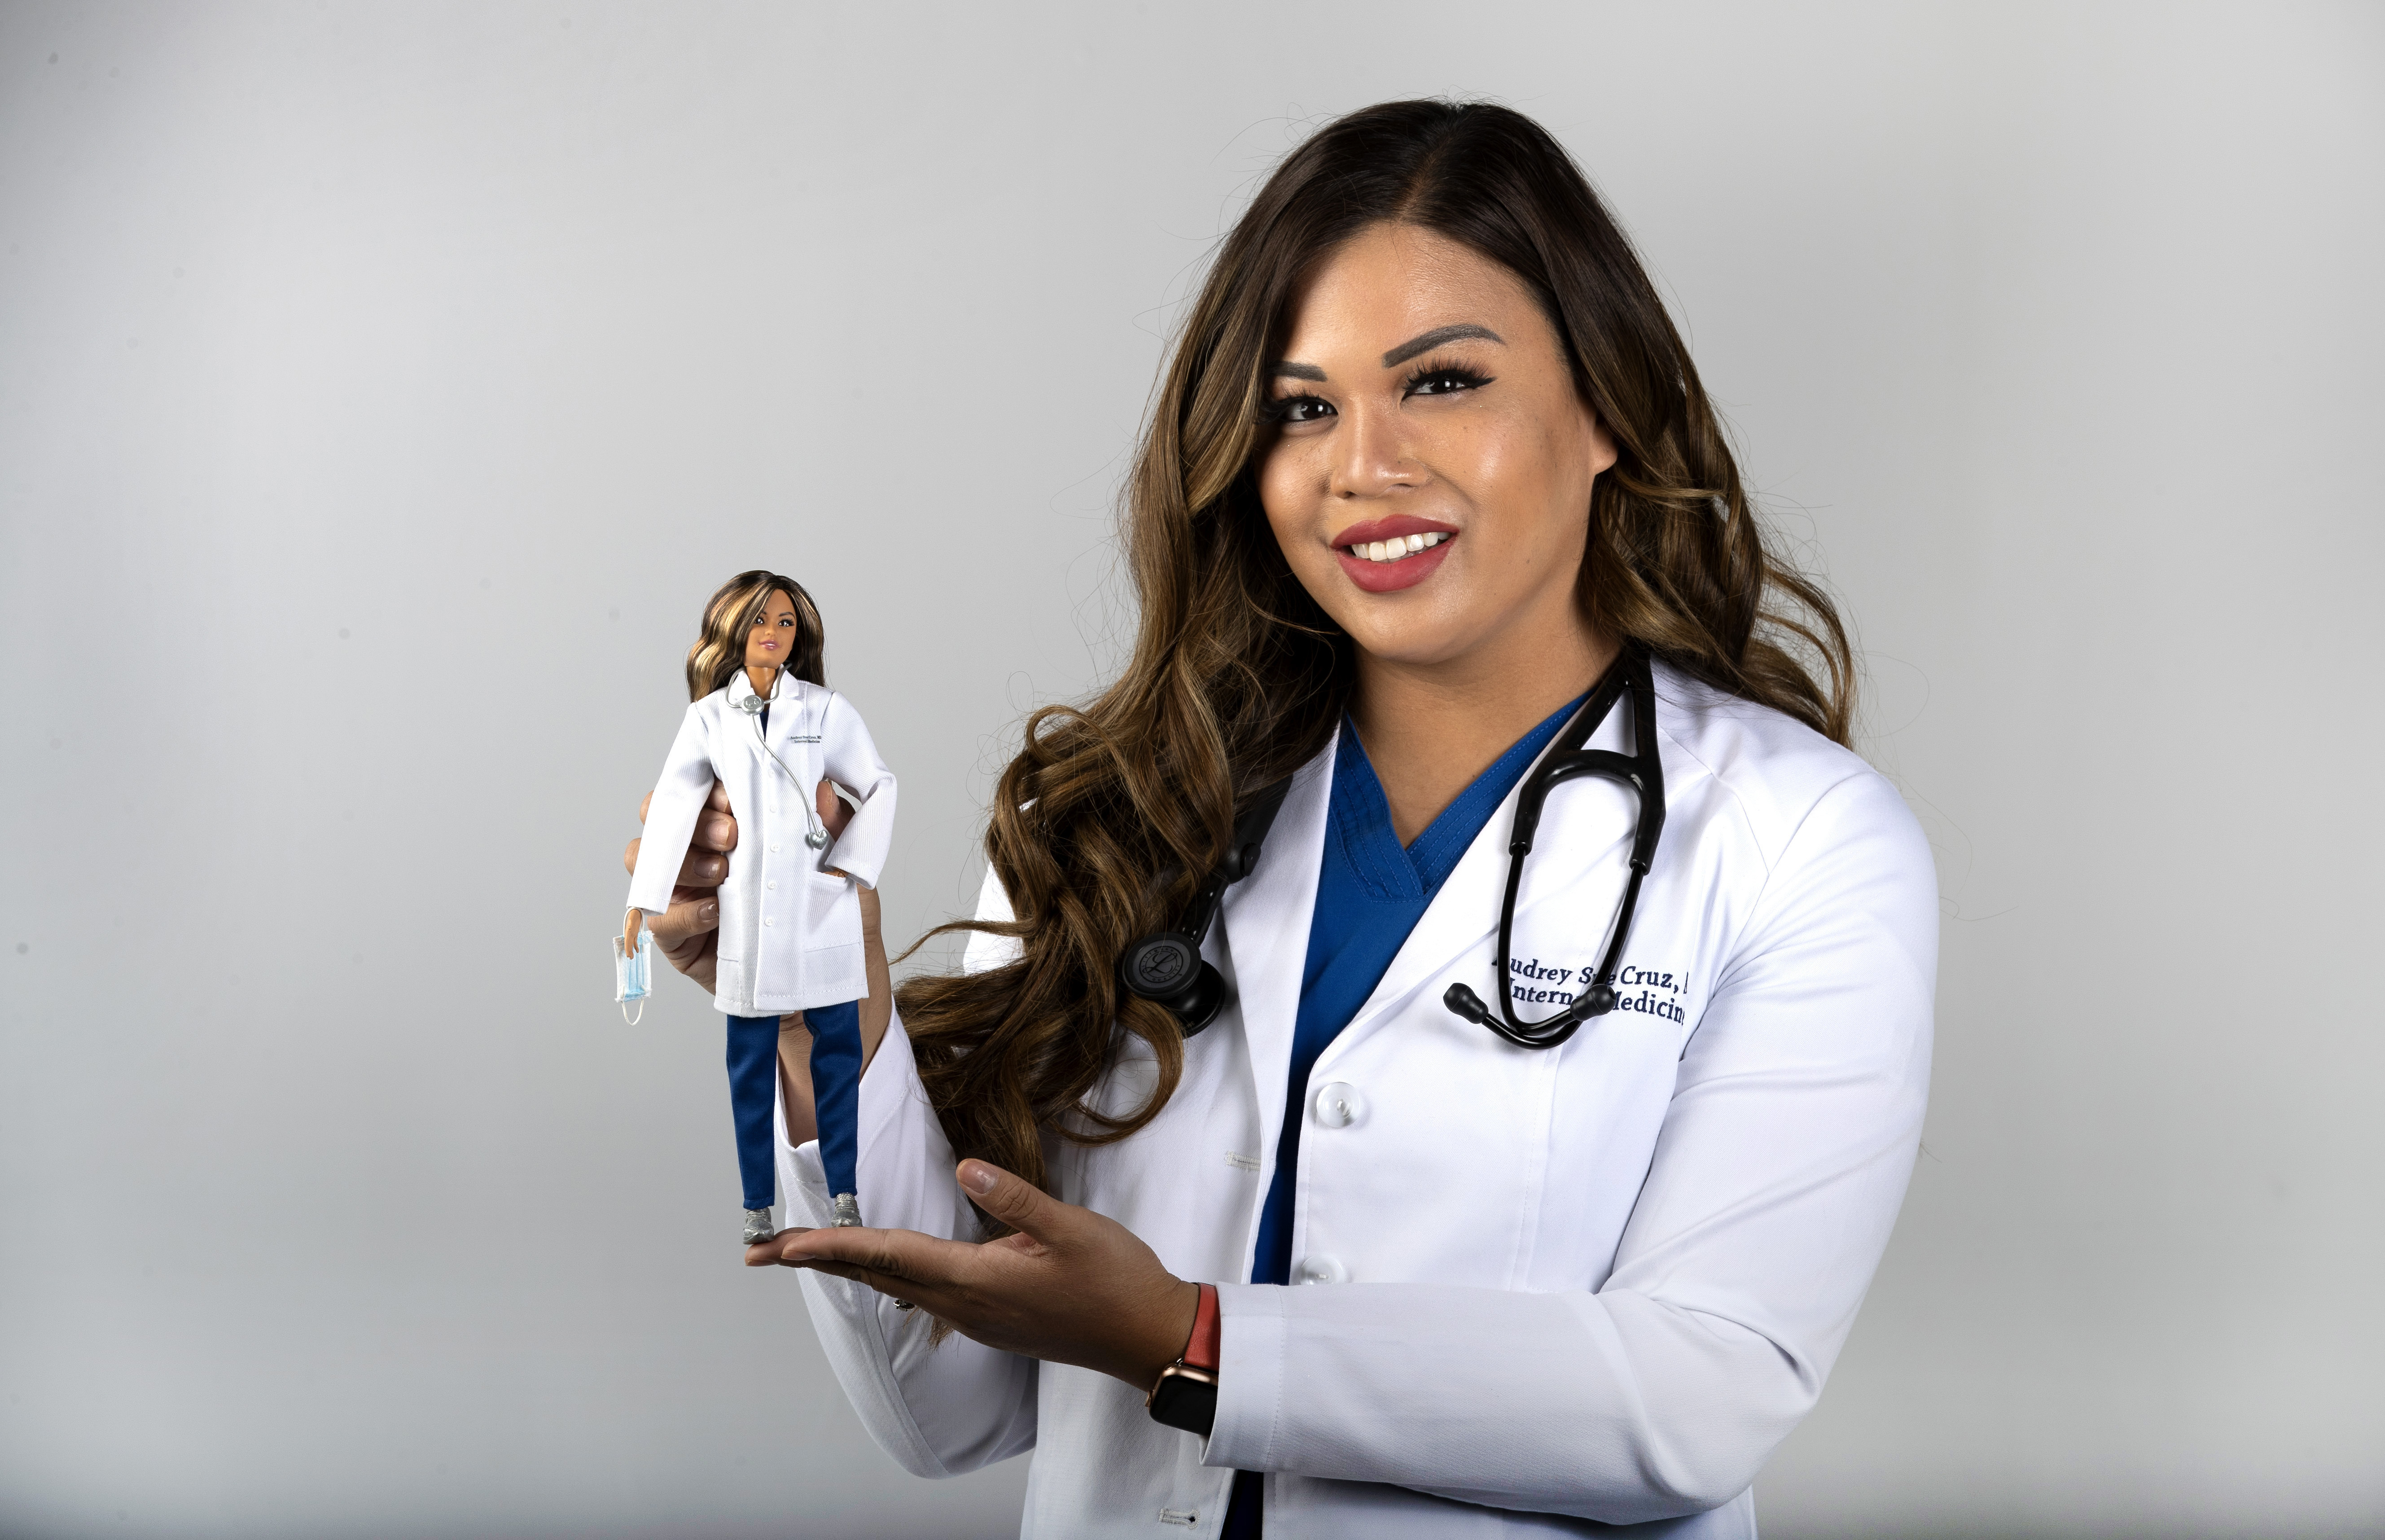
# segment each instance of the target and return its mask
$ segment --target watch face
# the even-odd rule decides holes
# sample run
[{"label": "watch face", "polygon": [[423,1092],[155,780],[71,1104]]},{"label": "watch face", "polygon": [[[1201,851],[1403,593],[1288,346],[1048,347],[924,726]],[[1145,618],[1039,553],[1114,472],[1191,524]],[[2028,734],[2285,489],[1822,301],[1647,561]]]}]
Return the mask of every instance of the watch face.
[{"label": "watch face", "polygon": [[1216,1381],[1173,1371],[1162,1377],[1151,1398],[1149,1412],[1156,1422],[1206,1437],[1214,1426],[1217,1392]]}]

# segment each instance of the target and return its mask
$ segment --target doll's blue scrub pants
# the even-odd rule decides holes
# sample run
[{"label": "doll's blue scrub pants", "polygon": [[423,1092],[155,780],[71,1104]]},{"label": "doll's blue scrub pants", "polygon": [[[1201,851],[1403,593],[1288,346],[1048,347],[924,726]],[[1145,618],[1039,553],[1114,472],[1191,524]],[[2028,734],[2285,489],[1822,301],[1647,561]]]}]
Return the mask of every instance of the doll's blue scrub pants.
[{"label": "doll's blue scrub pants", "polygon": [[[812,1035],[810,1064],[823,1164],[830,1196],[856,1192],[858,1080],[863,1070],[857,1000],[806,1010],[801,1013]],[[768,1209],[776,1199],[773,1116],[777,1087],[779,1016],[728,1017],[727,1061],[745,1209]]]}]

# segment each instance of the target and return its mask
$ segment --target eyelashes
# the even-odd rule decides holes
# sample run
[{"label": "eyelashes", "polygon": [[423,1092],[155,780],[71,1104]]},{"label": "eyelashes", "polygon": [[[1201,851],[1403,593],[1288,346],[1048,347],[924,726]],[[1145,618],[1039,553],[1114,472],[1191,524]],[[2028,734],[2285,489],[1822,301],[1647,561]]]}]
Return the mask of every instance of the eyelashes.
[{"label": "eyelashes", "polygon": [[[1455,360],[1430,360],[1410,372],[1403,383],[1403,395],[1448,393],[1452,390],[1479,388],[1490,383],[1494,379]],[[1423,390],[1424,386],[1437,383],[1442,386],[1440,390]]]},{"label": "eyelashes", "polygon": [[1316,395],[1305,391],[1267,399],[1260,404],[1259,418],[1263,425],[1269,426],[1314,420],[1330,411],[1330,404]]},{"label": "eyelashes", "polygon": [[[1462,363],[1446,359],[1431,359],[1411,370],[1401,382],[1402,398],[1422,395],[1442,395],[1486,387],[1496,379]],[[1330,403],[1306,391],[1265,399],[1258,413],[1262,425],[1270,426],[1314,421],[1334,414]]]}]

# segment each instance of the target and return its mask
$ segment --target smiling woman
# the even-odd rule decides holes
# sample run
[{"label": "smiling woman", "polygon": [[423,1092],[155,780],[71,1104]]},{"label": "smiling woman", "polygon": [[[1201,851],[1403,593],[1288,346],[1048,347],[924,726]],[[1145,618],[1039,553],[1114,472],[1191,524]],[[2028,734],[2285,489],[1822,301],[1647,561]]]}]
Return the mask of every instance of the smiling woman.
[{"label": "smiling woman", "polygon": [[[799,1269],[822,1340],[863,1420],[909,1470],[942,1475],[1035,1448],[1026,1533],[1557,1534],[1630,1523],[1666,1535],[1752,1536],[1755,1471],[1819,1393],[1902,1200],[1926,1096],[1937,905],[1928,850],[1893,789],[1846,750],[1848,653],[1837,617],[1817,590],[1770,559],[1699,378],[1629,244],[1562,149],[1529,118],[1497,107],[1415,101],[1370,108],[1330,125],[1285,160],[1225,242],[1169,362],[1126,503],[1141,630],[1123,677],[1087,706],[1038,712],[998,786],[967,973],[910,980],[861,1084],[861,1179],[881,1229],[793,1228],[748,1258]],[[1205,1027],[1119,984],[1129,944],[1181,927],[1231,994]],[[1501,970],[1574,1025],[1535,1038],[1450,1005]],[[817,1227],[831,1215],[817,1154],[781,1143],[790,1208]],[[1197,894],[1231,878],[1215,928],[1183,920]],[[1608,767],[1555,792],[1534,765]],[[1247,842],[1255,808],[1279,808],[1254,863]]]}]

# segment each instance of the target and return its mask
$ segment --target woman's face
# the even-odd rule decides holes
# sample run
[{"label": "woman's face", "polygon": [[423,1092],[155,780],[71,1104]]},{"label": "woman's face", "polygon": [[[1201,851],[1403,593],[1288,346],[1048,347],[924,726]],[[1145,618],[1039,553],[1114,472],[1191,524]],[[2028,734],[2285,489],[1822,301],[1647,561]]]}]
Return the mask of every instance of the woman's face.
[{"label": "woman's face", "polygon": [[749,669],[786,667],[793,656],[798,634],[797,614],[791,597],[783,590],[773,590],[750,626],[744,653],[744,666]]},{"label": "woman's face", "polygon": [[1296,292],[1282,356],[1268,365],[1269,434],[1262,440],[1257,481],[1267,518],[1294,573],[1321,606],[1375,659],[1428,667],[1531,646],[1551,627],[1571,639],[1583,632],[1574,586],[1585,548],[1592,479],[1617,459],[1612,441],[1576,390],[1556,336],[1530,291],[1506,268],[1444,237],[1408,225],[1376,224],[1329,254]]}]

